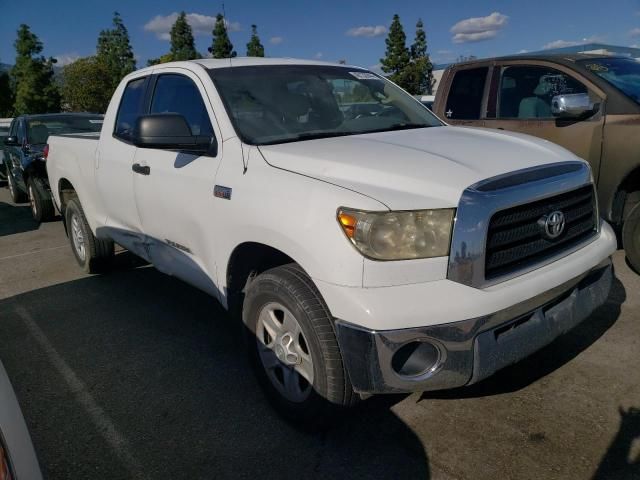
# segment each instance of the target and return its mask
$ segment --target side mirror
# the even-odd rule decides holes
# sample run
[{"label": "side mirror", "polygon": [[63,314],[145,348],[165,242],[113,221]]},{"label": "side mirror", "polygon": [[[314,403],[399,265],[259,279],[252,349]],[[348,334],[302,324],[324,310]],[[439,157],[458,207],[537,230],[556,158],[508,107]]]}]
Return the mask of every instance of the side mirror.
[{"label": "side mirror", "polygon": [[196,136],[192,134],[190,127],[183,115],[171,113],[162,113],[160,114],[149,114],[138,117],[132,135],[131,140],[134,145],[140,148],[175,150],[203,153],[207,153],[212,150],[212,136]]},{"label": "side mirror", "polygon": [[5,146],[19,146],[19,144],[17,136],[9,136],[5,138],[4,143]]},{"label": "side mirror", "polygon": [[579,93],[577,94],[572,94],[558,95],[553,97],[551,103],[551,110],[553,115],[560,118],[578,118],[586,116],[595,112],[596,106],[591,100],[588,94],[584,93]]}]

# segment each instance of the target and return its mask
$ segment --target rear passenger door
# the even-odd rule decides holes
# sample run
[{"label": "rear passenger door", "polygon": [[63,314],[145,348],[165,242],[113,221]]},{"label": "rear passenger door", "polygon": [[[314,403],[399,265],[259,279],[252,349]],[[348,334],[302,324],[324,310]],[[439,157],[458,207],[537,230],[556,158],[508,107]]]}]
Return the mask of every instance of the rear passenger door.
[{"label": "rear passenger door", "polygon": [[[487,108],[488,114],[484,126],[523,133],[543,138],[566,148],[590,163],[596,179],[599,168],[604,121],[604,93],[594,85],[570,70],[559,65],[543,63],[525,63],[521,62],[497,64],[493,71],[492,90]],[[551,114],[551,99],[558,94],[588,93],[592,101],[600,105],[599,111],[587,119],[558,119]]]},{"label": "rear passenger door", "polygon": [[456,70],[453,77],[450,82],[447,97],[445,102],[443,114],[445,119],[449,124],[459,126],[469,126],[480,127],[484,126],[484,120],[486,109],[485,94],[487,90],[487,79],[489,70],[489,66],[473,66],[473,67]]},{"label": "rear passenger door", "polygon": [[216,173],[222,156],[220,136],[206,90],[201,80],[190,70],[169,67],[155,70],[151,85],[151,95],[149,113],[175,113],[183,115],[195,135],[211,136],[217,139],[217,152],[206,155],[195,154],[184,151],[175,151],[141,148],[136,151],[134,163],[139,166],[134,176],[134,184],[137,208],[147,240],[152,262],[159,270],[182,279],[212,294],[218,294],[212,281],[215,277],[215,263],[213,255],[215,251],[215,236],[208,233],[217,229],[214,207],[214,190]]}]

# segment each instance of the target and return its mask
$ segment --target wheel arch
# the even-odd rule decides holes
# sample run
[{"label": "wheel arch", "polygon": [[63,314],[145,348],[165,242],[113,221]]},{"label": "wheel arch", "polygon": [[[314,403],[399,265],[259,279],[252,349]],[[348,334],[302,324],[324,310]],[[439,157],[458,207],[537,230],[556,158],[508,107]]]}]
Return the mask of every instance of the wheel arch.
[{"label": "wheel arch", "polygon": [[621,225],[625,219],[623,217],[624,213],[625,204],[627,197],[630,193],[640,191],[640,165],[637,165],[627,174],[618,186],[614,197],[612,211],[612,220],[617,225]]}]

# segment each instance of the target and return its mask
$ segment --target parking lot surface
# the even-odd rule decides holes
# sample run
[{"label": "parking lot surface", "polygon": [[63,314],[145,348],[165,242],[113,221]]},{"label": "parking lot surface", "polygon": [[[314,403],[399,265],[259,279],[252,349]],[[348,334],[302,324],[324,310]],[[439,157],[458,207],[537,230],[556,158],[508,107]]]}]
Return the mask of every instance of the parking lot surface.
[{"label": "parking lot surface", "polygon": [[583,479],[640,479],[640,277],[629,269],[620,250],[614,257],[617,279],[607,303],[579,327],[528,359],[475,386],[451,391],[375,397],[361,403],[332,429],[319,435],[301,432],[284,423],[268,406],[243,356],[235,324],[212,298],[142,263],[125,252],[118,253],[113,271],[101,276],[84,275],[75,263],[60,220],[40,225],[33,222],[27,205],[13,205],[5,188],[0,188],[0,354],[22,407],[45,476],[51,479],[128,478],[286,478]]}]

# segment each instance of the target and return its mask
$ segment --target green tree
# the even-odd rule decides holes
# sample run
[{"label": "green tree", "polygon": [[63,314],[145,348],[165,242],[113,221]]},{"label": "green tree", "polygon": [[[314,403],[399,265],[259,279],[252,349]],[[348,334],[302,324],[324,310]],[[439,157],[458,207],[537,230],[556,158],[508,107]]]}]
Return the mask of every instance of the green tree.
[{"label": "green tree", "polygon": [[169,62],[173,61],[173,58],[171,53],[167,53],[157,58],[152,58],[147,60],[147,66],[151,66],[155,65]]},{"label": "green tree", "polygon": [[108,68],[94,56],[79,59],[63,68],[62,75],[62,96],[64,109],[70,111],[82,111],[100,113],[105,113],[110,100],[110,81]]},{"label": "green tree", "polygon": [[13,107],[14,97],[9,74],[6,72],[2,72],[0,75],[0,117],[7,117],[11,116]]},{"label": "green tree", "polygon": [[190,60],[193,59],[200,58],[200,56],[196,50],[192,29],[187,21],[185,12],[183,10],[179,15],[171,29],[170,33],[171,41],[171,47],[170,52],[172,61]]},{"label": "green tree", "polygon": [[101,31],[98,38],[97,47],[97,60],[107,68],[109,81],[109,96],[113,93],[124,76],[135,70],[136,64],[127,29],[124,24],[120,15],[118,12],[114,12],[113,23],[113,28]]},{"label": "green tree", "polygon": [[406,89],[407,79],[407,68],[410,63],[410,54],[409,50],[406,46],[406,37],[399,16],[395,14],[389,30],[389,33],[385,41],[386,45],[385,57],[380,60],[382,69],[388,76],[388,78],[402,87]]},{"label": "green tree", "polygon": [[213,38],[212,46],[207,49],[212,55],[213,58],[221,59],[222,58],[231,58],[236,57],[237,53],[233,50],[233,46],[229,38],[224,18],[222,14],[218,13],[216,17],[216,22],[212,32]]},{"label": "green tree", "polygon": [[11,80],[15,94],[15,99],[12,112],[16,115],[28,113],[43,113],[60,111],[60,96],[58,88],[54,81],[53,65],[57,61],[53,58],[46,58],[40,55],[43,49],[42,43],[35,34],[31,32],[29,26],[22,24],[18,29],[17,38],[14,44],[17,53],[15,64],[11,71]]},{"label": "green tree", "polygon": [[252,32],[251,37],[249,43],[247,43],[247,57],[264,57],[264,47],[261,43],[257,33],[257,28],[256,24],[251,26]]},{"label": "green tree", "polygon": [[410,63],[408,67],[406,85],[408,92],[415,95],[420,94],[432,94],[433,86],[435,82],[433,76],[433,66],[427,51],[427,41],[423,23],[420,18],[416,25],[416,33],[414,42],[411,47],[410,52]]}]

